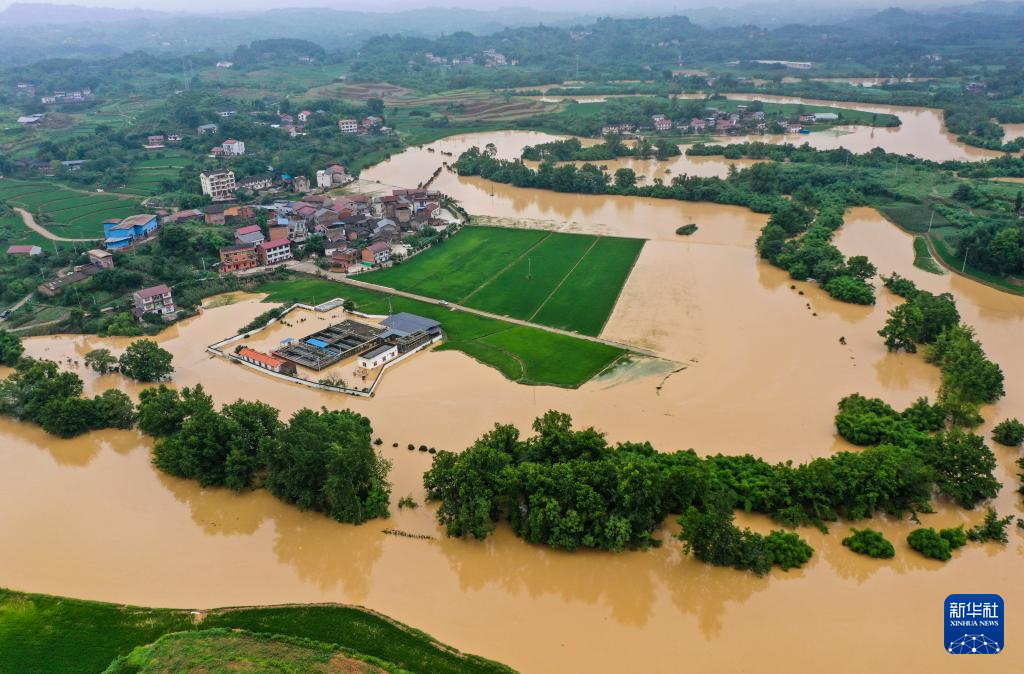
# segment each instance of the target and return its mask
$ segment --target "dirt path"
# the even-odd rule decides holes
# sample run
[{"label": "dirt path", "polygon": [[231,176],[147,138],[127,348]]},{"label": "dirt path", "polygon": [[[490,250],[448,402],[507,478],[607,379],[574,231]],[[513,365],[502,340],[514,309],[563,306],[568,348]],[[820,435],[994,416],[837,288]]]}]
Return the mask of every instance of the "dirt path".
[{"label": "dirt path", "polygon": [[324,271],[307,262],[296,262],[289,265],[290,268],[306,273],[314,274],[340,283],[436,305],[508,323],[537,329],[552,333],[602,344],[648,356],[662,358],[659,354],[648,350],[622,343],[544,325],[476,309],[453,303],[444,303],[440,300],[354,279],[338,273]]},{"label": "dirt path", "polygon": [[28,228],[50,240],[66,242],[92,242],[97,239],[66,238],[54,234],[47,229],[37,223],[32,213],[19,207],[15,207],[14,211],[18,213]]}]

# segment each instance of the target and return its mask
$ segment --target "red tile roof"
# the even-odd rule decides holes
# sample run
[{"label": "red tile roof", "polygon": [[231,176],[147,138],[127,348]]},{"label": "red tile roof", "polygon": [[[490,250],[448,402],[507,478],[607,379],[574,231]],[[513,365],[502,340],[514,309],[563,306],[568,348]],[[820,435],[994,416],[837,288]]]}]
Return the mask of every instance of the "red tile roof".
[{"label": "red tile roof", "polygon": [[240,357],[245,357],[262,364],[267,367],[273,369],[277,368],[284,364],[284,360],[258,351],[248,347],[244,347],[237,352]]},{"label": "red tile roof", "polygon": [[250,225],[242,227],[235,230],[235,235],[243,235],[260,232],[261,230],[259,225]]},{"label": "red tile roof", "polygon": [[160,284],[149,288],[145,288],[135,292],[135,295],[143,299],[159,296],[170,293],[170,290],[168,286],[164,284]]},{"label": "red tile roof", "polygon": [[259,247],[264,250],[268,250],[284,246],[288,246],[291,244],[287,238],[283,238],[281,239],[276,239],[264,242],[259,244]]}]

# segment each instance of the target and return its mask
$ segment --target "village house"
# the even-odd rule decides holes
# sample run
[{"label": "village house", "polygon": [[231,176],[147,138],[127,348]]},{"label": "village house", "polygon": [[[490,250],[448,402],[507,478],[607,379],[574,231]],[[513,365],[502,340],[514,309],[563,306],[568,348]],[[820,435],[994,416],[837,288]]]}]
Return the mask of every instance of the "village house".
[{"label": "village house", "polygon": [[101,269],[107,269],[115,267],[114,258],[112,254],[104,250],[98,249],[92,249],[87,251],[87,256],[91,264]]},{"label": "village house", "polygon": [[7,255],[19,255],[34,256],[41,255],[43,251],[38,245],[10,245],[7,250]]},{"label": "village house", "polygon": [[316,178],[318,187],[328,189],[346,184],[354,179],[347,171],[344,167],[338,164],[332,164],[321,170],[317,171]]},{"label": "village house", "polygon": [[342,133],[349,134],[355,134],[359,132],[359,125],[356,119],[342,119],[337,122],[339,129]]},{"label": "village house", "polygon": [[308,178],[304,176],[295,176],[292,180],[292,188],[295,193],[305,193],[310,191],[310,182]]},{"label": "village house", "polygon": [[273,176],[269,174],[254,176],[249,176],[237,182],[237,188],[251,192],[255,192],[271,188],[273,184]]},{"label": "village house", "polygon": [[233,67],[234,63],[230,61],[226,60],[221,60],[216,63],[217,68],[225,69],[229,69]]},{"label": "village house", "polygon": [[148,313],[153,313],[166,318],[172,318],[177,311],[173,299],[171,289],[164,283],[134,292],[132,296],[133,304],[133,313],[138,320]]},{"label": "village house", "polygon": [[379,240],[378,242],[372,243],[362,250],[362,261],[369,264],[378,265],[385,263],[390,259],[390,244]]},{"label": "village house", "polygon": [[166,224],[170,223],[177,224],[181,224],[191,220],[203,219],[204,215],[203,211],[196,209],[188,209],[171,213],[161,218],[161,223]]},{"label": "village house", "polygon": [[222,152],[226,155],[231,156],[241,156],[245,154],[245,142],[233,139],[226,139],[221,145]]},{"label": "village house", "polygon": [[103,223],[105,240],[103,245],[105,249],[114,251],[131,248],[136,243],[147,239],[159,229],[157,216],[146,214],[131,215],[121,220],[115,219],[109,220]]},{"label": "village house", "polygon": [[204,172],[200,173],[200,177],[202,193],[210,196],[215,201],[224,201],[233,199],[236,186],[235,176],[234,171],[226,171]]},{"label": "village house", "polygon": [[169,134],[165,137],[168,143],[177,143],[182,141],[182,137],[181,134],[174,133],[176,134]]},{"label": "village house", "polygon": [[270,265],[278,264],[286,261],[292,259],[292,255],[290,242],[286,239],[276,239],[260,243],[257,248],[261,264],[265,266]]},{"label": "village house", "polygon": [[99,267],[89,264],[69,273],[58,276],[43,283],[38,285],[37,289],[40,293],[49,297],[54,297],[60,294],[64,288],[80,283],[88,279],[100,271]]},{"label": "village house", "polygon": [[223,225],[226,223],[224,211],[226,207],[222,204],[212,204],[204,207],[204,222],[208,225]]},{"label": "village house", "polygon": [[263,353],[254,349],[247,347],[241,347],[235,355],[241,360],[261,368],[284,375],[295,376],[297,372],[295,364],[275,356]]},{"label": "village house", "polygon": [[228,273],[255,268],[259,266],[259,257],[253,244],[237,244],[219,249],[220,264],[220,273]]},{"label": "village house", "polygon": [[164,147],[165,141],[165,135],[151,135],[147,137],[147,140],[144,146],[145,149],[159,149]]},{"label": "village house", "polygon": [[346,272],[352,267],[357,265],[360,259],[360,254],[357,250],[345,247],[337,249],[332,252],[329,259],[333,271]]},{"label": "village house", "polygon": [[245,205],[234,205],[224,208],[224,212],[225,224],[236,224],[250,221],[256,216],[253,207]]},{"label": "village house", "polygon": [[300,123],[304,123],[308,121],[308,120],[313,114],[310,110],[303,110],[298,113],[297,118]]},{"label": "village house", "polygon": [[259,226],[254,224],[242,227],[235,230],[234,235],[235,241],[241,245],[247,245],[251,247],[264,242],[265,238]]},{"label": "village house", "polygon": [[663,117],[662,118],[653,120],[654,130],[660,132],[669,131],[672,129],[673,125],[672,121]]},{"label": "village house", "polygon": [[210,123],[210,124],[201,125],[197,127],[197,135],[216,134],[219,128],[217,124]]}]

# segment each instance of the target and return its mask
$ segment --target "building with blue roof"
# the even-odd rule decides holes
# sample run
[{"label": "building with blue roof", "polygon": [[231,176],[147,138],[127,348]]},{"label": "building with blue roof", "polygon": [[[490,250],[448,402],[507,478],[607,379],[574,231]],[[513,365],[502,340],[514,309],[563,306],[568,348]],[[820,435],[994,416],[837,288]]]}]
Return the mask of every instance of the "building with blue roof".
[{"label": "building with blue roof", "polygon": [[104,236],[104,247],[108,250],[119,250],[128,248],[138,241],[148,238],[159,229],[158,216],[146,214],[138,214],[120,220],[114,219],[103,222]]}]

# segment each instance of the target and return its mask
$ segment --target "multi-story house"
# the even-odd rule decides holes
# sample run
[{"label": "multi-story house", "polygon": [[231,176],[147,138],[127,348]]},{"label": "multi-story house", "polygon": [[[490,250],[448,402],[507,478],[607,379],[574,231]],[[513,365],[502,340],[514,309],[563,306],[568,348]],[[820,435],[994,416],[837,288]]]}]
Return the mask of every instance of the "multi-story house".
[{"label": "multi-story house", "polygon": [[236,186],[235,175],[233,171],[216,171],[208,173],[204,172],[200,174],[201,185],[203,194],[209,195],[215,201],[221,201],[233,199]]}]

